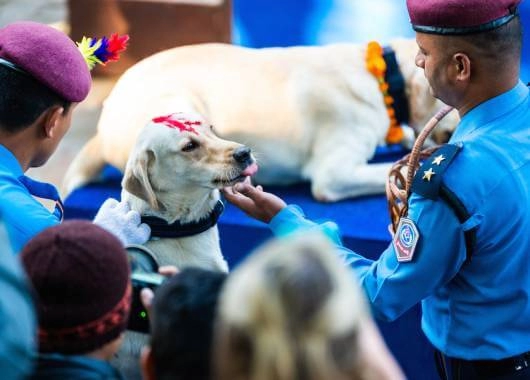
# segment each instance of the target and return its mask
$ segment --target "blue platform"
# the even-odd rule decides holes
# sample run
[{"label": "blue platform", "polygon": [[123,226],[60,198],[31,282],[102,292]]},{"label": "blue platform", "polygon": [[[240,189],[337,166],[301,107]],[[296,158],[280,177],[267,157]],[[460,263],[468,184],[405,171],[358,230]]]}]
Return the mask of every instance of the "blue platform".
[{"label": "blue platform", "polygon": [[[295,203],[301,206],[309,217],[314,220],[334,220],[339,226],[346,246],[374,260],[389,244],[390,238],[387,228],[389,220],[386,200],[384,196],[373,196],[347,200],[330,204],[316,202],[311,195],[308,183],[285,187],[267,187],[267,190],[279,195],[288,203]],[[379,326],[388,345],[407,374],[409,379],[427,380],[436,378],[432,357],[432,349],[420,329],[420,309],[416,306],[396,321],[392,323],[380,323]],[[250,218],[230,204],[226,204],[226,208],[219,221],[219,227],[222,250],[231,268],[235,267],[251,250],[271,236],[269,229],[266,225]],[[120,185],[122,173],[109,165],[104,171],[101,180],[83,187],[73,192],[65,201],[65,218],[70,219],[77,218],[92,219],[100,205],[109,197],[120,199]],[[395,161],[407,153],[397,146],[379,148],[373,162]]]}]

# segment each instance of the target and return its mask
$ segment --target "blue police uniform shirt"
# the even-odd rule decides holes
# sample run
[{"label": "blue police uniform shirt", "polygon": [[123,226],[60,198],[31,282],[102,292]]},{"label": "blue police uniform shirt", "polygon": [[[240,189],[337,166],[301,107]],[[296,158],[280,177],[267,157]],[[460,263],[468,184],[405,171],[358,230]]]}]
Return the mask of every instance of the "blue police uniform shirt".
[{"label": "blue police uniform shirt", "polygon": [[29,240],[46,228],[59,224],[60,220],[57,215],[51,212],[32,196],[27,187],[23,184],[22,180],[28,178],[24,174],[19,162],[13,154],[5,147],[0,144],[0,213],[3,217],[14,252],[18,253]]},{"label": "blue police uniform shirt", "polygon": [[[471,217],[461,223],[453,210],[446,202],[439,199],[432,200],[413,193],[409,201],[409,218],[413,220],[420,234],[413,259],[409,262],[398,262],[392,243],[382,254],[378,260],[372,261],[337,244],[339,252],[359,277],[376,317],[385,320],[393,320],[421,300],[422,304],[422,329],[433,345],[448,356],[470,360],[507,358],[530,350],[530,98],[528,88],[520,82],[512,89],[479,105],[464,115],[449,143],[462,145],[461,150],[442,174],[444,184],[460,199]],[[281,236],[317,226],[304,218],[299,209],[288,205],[271,221],[270,227],[275,235]],[[476,242],[471,259],[467,262],[464,232],[476,228]],[[325,231],[336,243],[340,237],[328,226]]]},{"label": "blue police uniform shirt", "polygon": [[36,349],[35,339],[37,332],[37,320],[32,295],[24,270],[19,260],[13,256],[8,241],[7,232],[2,221],[2,215],[0,215],[0,345],[0,371],[2,379],[26,379],[33,372]]}]

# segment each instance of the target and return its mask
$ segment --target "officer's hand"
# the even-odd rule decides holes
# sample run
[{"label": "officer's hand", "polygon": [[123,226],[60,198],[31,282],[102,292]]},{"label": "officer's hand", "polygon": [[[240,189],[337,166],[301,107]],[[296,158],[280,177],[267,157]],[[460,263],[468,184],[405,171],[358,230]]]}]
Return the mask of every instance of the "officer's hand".
[{"label": "officer's hand", "polygon": [[262,187],[260,186],[255,187],[247,181],[243,183],[238,183],[232,187],[224,188],[222,191],[226,199],[250,216],[256,219],[268,223],[280,211],[286,206],[286,203],[280,198],[273,194],[263,191]]},{"label": "officer's hand", "polygon": [[115,199],[109,198],[102,204],[92,223],[96,224],[114,234],[124,245],[135,244],[143,244],[149,239],[151,231],[148,225],[141,223],[141,219],[139,213],[130,209],[130,206],[124,202],[119,202]]}]

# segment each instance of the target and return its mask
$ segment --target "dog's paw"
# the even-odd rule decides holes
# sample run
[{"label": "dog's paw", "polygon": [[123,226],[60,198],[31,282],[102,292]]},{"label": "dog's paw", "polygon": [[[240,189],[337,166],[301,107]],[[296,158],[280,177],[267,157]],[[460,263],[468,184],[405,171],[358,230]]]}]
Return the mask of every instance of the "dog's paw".
[{"label": "dog's paw", "polygon": [[312,190],[312,194],[315,200],[325,203],[329,203],[337,201],[343,198],[335,194],[331,191],[317,188],[313,188]]}]

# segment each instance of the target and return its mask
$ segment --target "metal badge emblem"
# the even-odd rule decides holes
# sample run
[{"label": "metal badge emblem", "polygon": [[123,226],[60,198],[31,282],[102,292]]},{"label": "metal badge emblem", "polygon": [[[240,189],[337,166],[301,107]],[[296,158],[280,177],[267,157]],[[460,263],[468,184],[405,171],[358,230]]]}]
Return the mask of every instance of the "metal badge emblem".
[{"label": "metal badge emblem", "polygon": [[412,220],[408,218],[401,218],[395,235],[393,240],[393,244],[396,254],[397,260],[400,262],[410,262],[413,258],[416,245],[419,239],[419,233],[417,228]]}]

